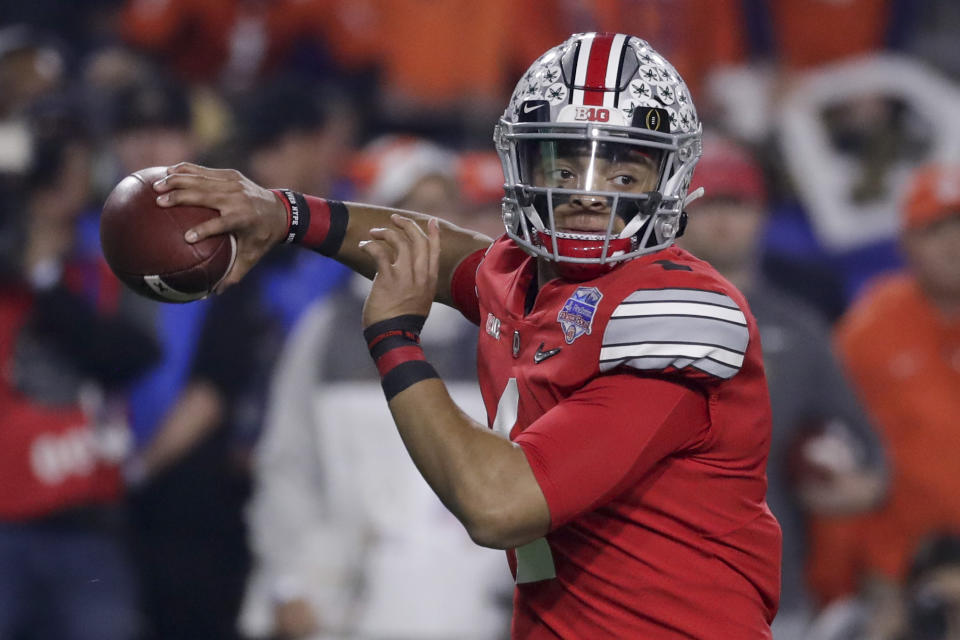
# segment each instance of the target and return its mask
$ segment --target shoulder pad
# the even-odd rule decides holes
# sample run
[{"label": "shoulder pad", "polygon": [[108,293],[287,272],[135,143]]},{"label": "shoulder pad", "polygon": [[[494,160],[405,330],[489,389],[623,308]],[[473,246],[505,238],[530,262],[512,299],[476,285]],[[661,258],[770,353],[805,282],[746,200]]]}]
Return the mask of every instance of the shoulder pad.
[{"label": "shoulder pad", "polygon": [[616,307],[604,332],[600,354],[600,371],[605,372],[622,365],[644,371],[685,372],[697,377],[732,378],[741,368],[749,340],[749,330],[745,315],[733,299],[721,292],[689,288],[640,289],[628,296]]}]

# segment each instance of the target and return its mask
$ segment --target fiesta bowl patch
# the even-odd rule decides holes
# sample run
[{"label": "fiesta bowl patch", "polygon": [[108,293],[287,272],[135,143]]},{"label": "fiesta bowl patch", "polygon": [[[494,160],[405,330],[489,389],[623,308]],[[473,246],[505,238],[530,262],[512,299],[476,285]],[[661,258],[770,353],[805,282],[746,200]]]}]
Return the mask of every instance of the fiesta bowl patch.
[{"label": "fiesta bowl patch", "polygon": [[591,333],[593,319],[600,301],[604,295],[595,287],[579,287],[567,300],[558,314],[557,319],[561,326],[566,343],[570,344],[583,335]]}]

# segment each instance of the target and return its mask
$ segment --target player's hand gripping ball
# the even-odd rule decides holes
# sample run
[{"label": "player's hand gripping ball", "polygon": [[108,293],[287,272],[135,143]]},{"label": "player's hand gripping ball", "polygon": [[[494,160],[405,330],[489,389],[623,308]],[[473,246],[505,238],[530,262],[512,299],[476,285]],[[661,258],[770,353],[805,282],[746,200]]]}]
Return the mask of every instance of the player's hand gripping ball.
[{"label": "player's hand gripping ball", "polygon": [[117,277],[139,294],[161,301],[182,303],[200,299],[210,294],[229,271],[237,255],[237,243],[233,234],[213,236],[191,244],[184,241],[184,233],[189,229],[220,214],[214,209],[191,206],[160,207],[156,203],[157,194],[151,185],[166,176],[166,167],[152,167],[137,171],[123,179],[113,190],[105,202],[100,221],[101,245],[107,262]]}]

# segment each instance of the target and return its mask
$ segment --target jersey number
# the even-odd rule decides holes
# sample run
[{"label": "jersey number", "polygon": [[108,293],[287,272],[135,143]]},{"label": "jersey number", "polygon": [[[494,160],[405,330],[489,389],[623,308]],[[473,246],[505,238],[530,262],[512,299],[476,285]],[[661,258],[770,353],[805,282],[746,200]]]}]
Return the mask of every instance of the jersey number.
[{"label": "jersey number", "polygon": [[[515,549],[516,561],[516,583],[521,584],[556,578],[556,573],[552,553],[546,538],[539,538]],[[507,383],[500,397],[495,418],[493,424],[493,429],[498,433],[509,439],[510,432],[516,423],[518,416],[519,392],[516,378],[510,378]]]}]

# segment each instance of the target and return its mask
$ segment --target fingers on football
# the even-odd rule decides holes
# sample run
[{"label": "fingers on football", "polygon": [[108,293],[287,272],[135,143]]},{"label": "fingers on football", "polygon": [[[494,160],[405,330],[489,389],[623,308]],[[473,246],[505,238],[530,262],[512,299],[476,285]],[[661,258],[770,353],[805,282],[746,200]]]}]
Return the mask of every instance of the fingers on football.
[{"label": "fingers on football", "polygon": [[222,177],[214,177],[183,173],[170,173],[152,184],[154,190],[160,193],[182,190],[210,191],[219,192],[236,191],[240,189],[238,181]]},{"label": "fingers on football", "polygon": [[[161,193],[157,196],[157,204],[162,207],[187,206],[198,206],[216,209],[224,213],[230,202],[230,198],[235,196],[241,192],[241,188],[238,183],[226,181],[180,175],[176,177],[178,184],[174,185],[172,189]],[[158,185],[163,190],[163,185]]]},{"label": "fingers on football", "polygon": [[180,163],[167,167],[167,174],[192,174],[211,178],[230,179],[238,179],[242,177],[241,173],[233,169],[221,169],[205,167],[194,163],[185,162]]},{"label": "fingers on football", "polygon": [[[209,237],[232,232],[243,232],[248,225],[248,221],[246,216],[238,215],[229,216],[221,215],[221,216],[210,219],[188,230],[184,235],[184,239],[190,243],[194,243]],[[239,237],[237,241],[242,241]]]}]

